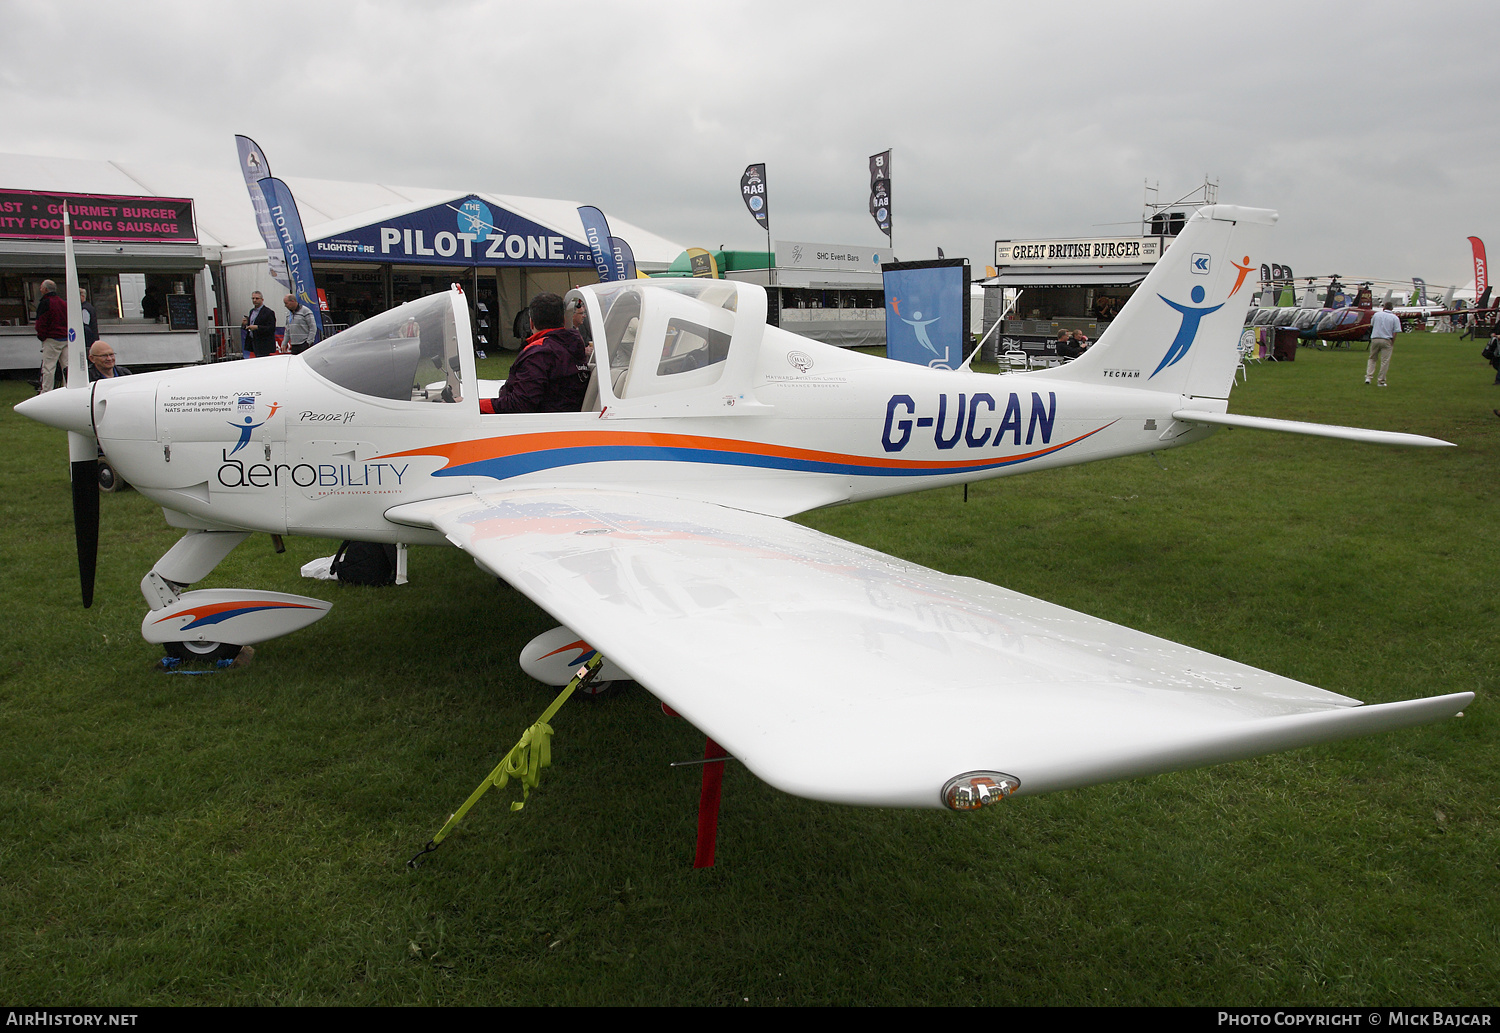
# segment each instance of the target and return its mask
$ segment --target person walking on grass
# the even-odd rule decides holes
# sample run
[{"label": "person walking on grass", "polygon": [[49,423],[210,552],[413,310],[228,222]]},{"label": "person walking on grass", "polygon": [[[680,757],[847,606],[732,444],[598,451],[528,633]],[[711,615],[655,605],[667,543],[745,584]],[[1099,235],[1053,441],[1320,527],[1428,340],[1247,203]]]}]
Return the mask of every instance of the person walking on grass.
[{"label": "person walking on grass", "polygon": [[1371,319],[1370,346],[1365,379],[1365,384],[1370,384],[1375,376],[1378,362],[1378,387],[1387,387],[1387,373],[1393,350],[1393,343],[1395,335],[1401,332],[1401,321],[1394,313],[1392,302],[1386,300],[1382,309],[1374,314]]}]

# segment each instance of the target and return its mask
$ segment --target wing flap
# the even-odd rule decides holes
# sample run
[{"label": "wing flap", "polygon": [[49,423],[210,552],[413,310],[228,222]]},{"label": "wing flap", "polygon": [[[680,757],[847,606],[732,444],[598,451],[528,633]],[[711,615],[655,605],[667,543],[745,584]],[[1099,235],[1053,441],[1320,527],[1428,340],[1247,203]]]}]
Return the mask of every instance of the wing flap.
[{"label": "wing flap", "polygon": [[697,502],[624,493],[575,491],[493,492],[400,507],[387,514],[393,520],[437,528],[576,632],[771,784],[797,795],[858,805],[935,807],[944,781],[966,770],[999,770],[1019,777],[1021,793],[1036,793],[1212,763],[1438,719],[1462,709],[1471,693],[1375,706],[968,578],[931,571],[783,520]]}]

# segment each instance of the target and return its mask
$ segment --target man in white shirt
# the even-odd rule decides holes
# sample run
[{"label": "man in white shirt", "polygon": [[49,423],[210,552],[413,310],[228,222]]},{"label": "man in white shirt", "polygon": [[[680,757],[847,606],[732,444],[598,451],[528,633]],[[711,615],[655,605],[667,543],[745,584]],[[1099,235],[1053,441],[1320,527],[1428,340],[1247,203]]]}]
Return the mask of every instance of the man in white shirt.
[{"label": "man in white shirt", "polygon": [[287,294],[284,298],[284,305],[288,312],[283,341],[287,351],[293,354],[300,354],[315,343],[317,335],[316,323],[311,308],[301,304],[294,294]]},{"label": "man in white shirt", "polygon": [[1393,305],[1387,300],[1381,310],[1373,314],[1371,322],[1371,339],[1366,371],[1365,383],[1370,384],[1375,375],[1378,361],[1378,386],[1387,387],[1387,373],[1393,350],[1393,342],[1395,335],[1401,332],[1401,321],[1392,311]]}]

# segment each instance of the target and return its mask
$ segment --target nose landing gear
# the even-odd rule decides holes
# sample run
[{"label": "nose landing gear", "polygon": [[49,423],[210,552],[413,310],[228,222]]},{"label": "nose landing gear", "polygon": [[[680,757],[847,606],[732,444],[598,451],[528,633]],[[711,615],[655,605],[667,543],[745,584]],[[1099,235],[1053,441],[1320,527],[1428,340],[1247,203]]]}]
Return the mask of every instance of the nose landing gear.
[{"label": "nose landing gear", "polygon": [[213,642],[182,642],[169,641],[162,643],[166,656],[185,661],[208,661],[231,660],[238,656],[243,647],[237,644]]},{"label": "nose landing gear", "polygon": [[243,647],[284,635],[309,625],[326,614],[332,604],[319,599],[285,593],[232,589],[182,590],[205,576],[237,545],[249,536],[249,532],[189,531],[143,578],[141,588],[150,608],[142,623],[142,634],[146,641],[161,644],[168,656],[180,660],[217,661],[236,659]]}]

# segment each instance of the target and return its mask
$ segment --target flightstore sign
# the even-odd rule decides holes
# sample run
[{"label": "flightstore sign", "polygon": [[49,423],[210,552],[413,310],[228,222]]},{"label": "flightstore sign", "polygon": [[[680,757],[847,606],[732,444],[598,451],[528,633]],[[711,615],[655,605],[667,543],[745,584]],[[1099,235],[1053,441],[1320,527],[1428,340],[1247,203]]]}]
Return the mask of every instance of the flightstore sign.
[{"label": "flightstore sign", "polygon": [[63,240],[62,211],[65,202],[72,217],[71,234],[76,240],[121,241],[164,243],[197,243],[192,199],[83,194],[0,189],[0,239]]},{"label": "flightstore sign", "polygon": [[996,241],[994,266],[1026,266],[1140,264],[1153,264],[1160,258],[1163,251],[1161,237],[1125,237],[1121,238]]},{"label": "flightstore sign", "polygon": [[590,247],[472,195],[359,228],[308,242],[312,259],[332,259],[404,264],[593,268],[594,262]]}]

